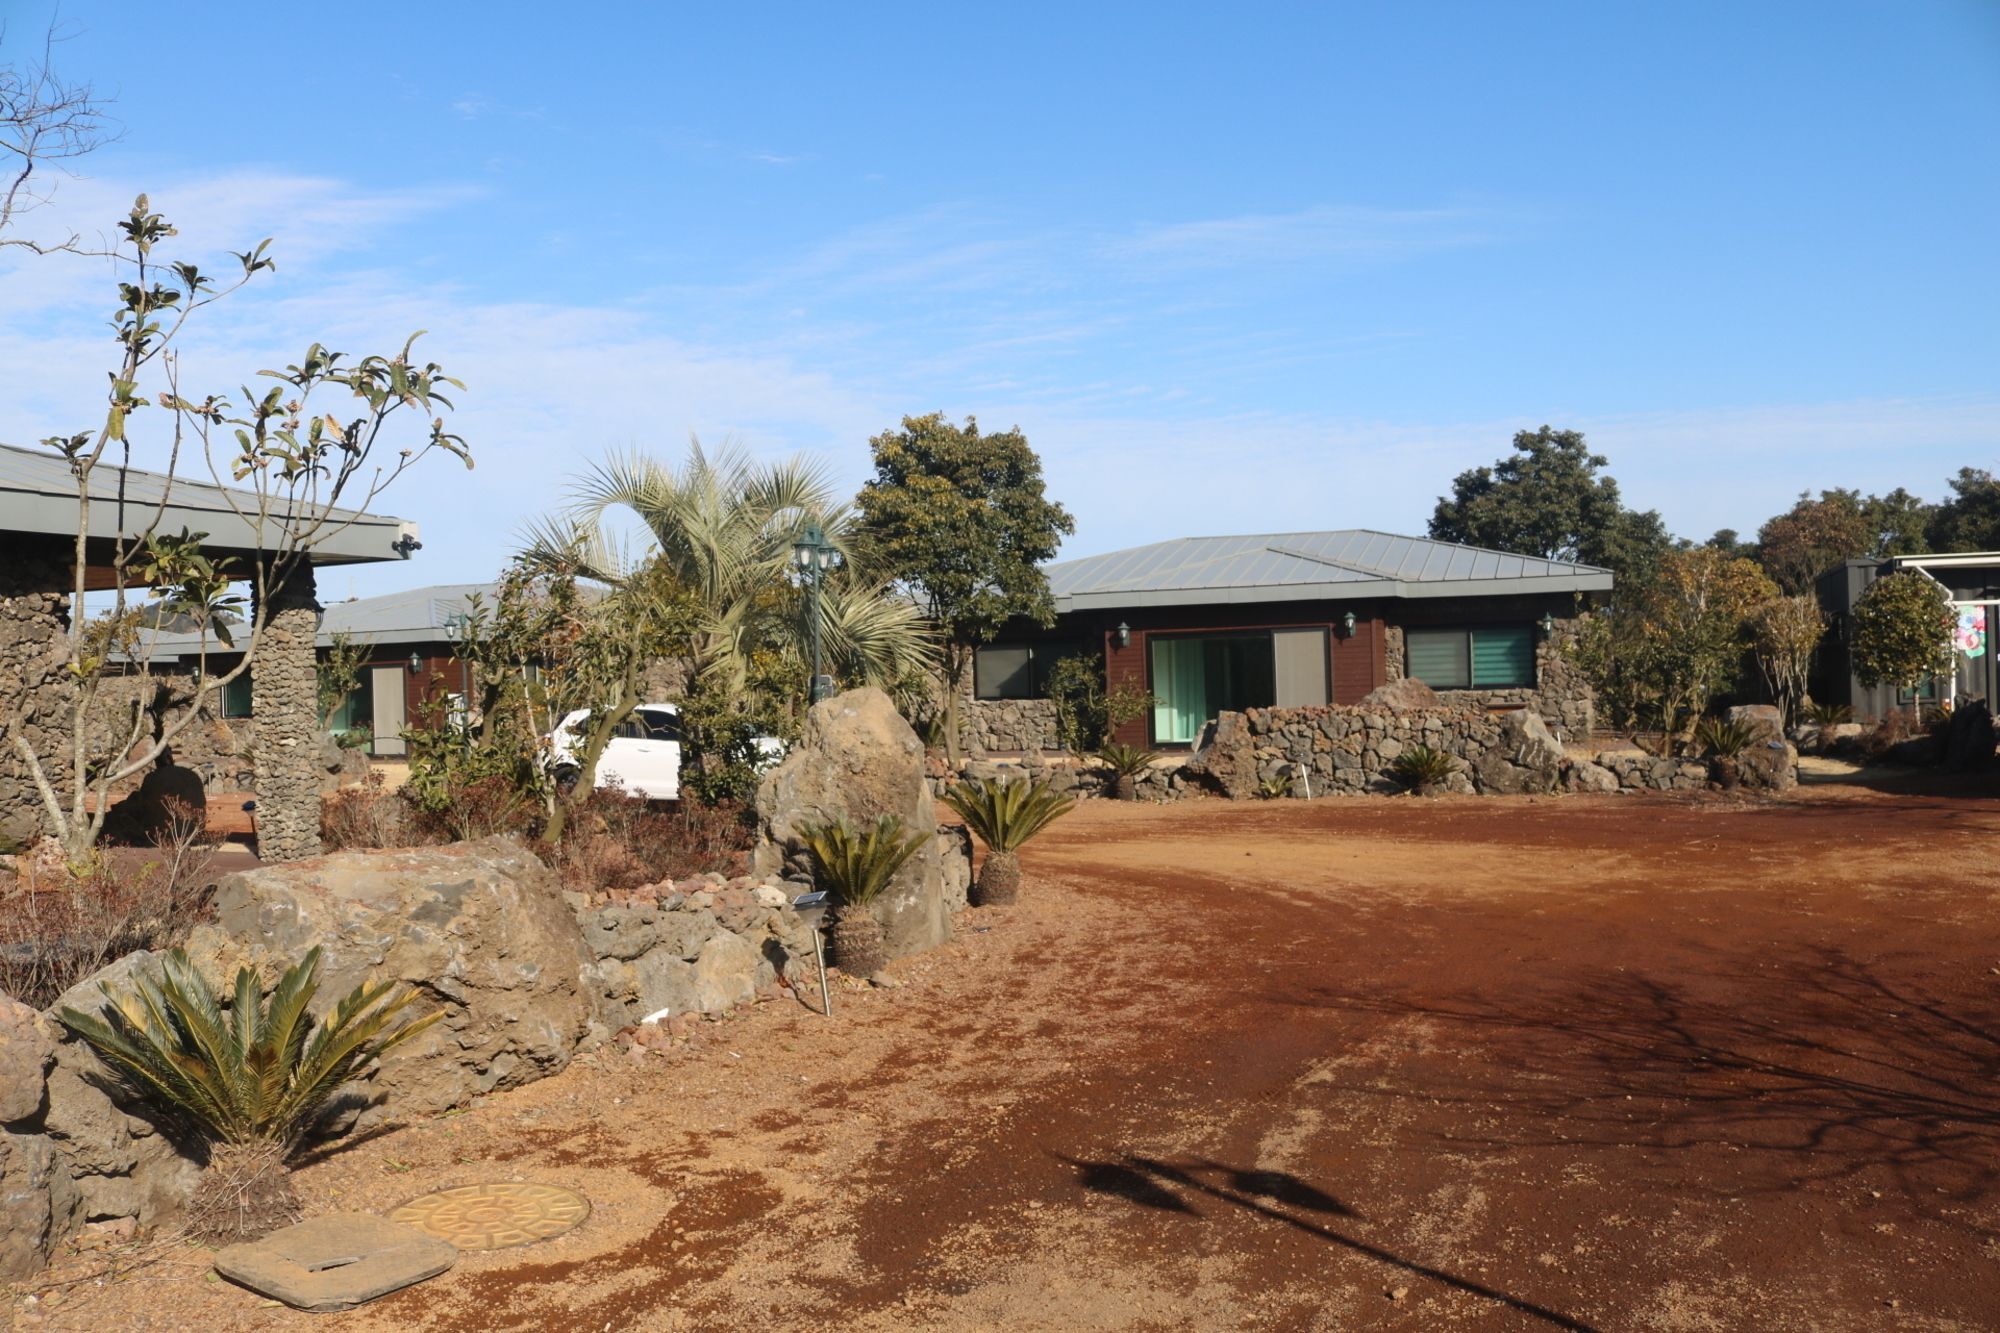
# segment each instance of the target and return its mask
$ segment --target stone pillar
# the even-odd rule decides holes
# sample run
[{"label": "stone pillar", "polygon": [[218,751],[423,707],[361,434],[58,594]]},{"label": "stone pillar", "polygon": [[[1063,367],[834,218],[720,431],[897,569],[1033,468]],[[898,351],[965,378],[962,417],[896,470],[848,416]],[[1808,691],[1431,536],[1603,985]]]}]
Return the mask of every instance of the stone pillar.
[{"label": "stone pillar", "polygon": [[1384,628],[1384,645],[1383,656],[1385,683],[1402,680],[1406,674],[1406,642],[1403,626],[1389,625]]},{"label": "stone pillar", "polygon": [[252,666],[253,762],[256,781],[258,852],[264,862],[295,860],[320,854],[321,775],[318,766],[316,643],[320,610],[311,563],[301,560],[284,583],[269,590],[269,615]]},{"label": "stone pillar", "polygon": [[65,666],[69,625],[68,603],[73,545],[69,539],[0,535],[0,716],[7,720],[0,732],[0,844],[27,843],[52,832],[45,807],[16,748],[16,733],[26,735],[60,797],[68,794],[65,777],[76,687]]}]

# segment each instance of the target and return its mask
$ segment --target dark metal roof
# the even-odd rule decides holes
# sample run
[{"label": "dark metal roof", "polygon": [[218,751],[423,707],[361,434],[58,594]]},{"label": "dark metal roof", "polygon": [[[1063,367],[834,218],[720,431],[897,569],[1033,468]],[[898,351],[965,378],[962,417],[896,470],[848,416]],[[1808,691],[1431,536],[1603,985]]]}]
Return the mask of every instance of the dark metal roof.
[{"label": "dark metal roof", "polygon": [[1517,595],[1521,593],[1603,591],[1612,588],[1612,573],[1597,567],[1505,553],[1444,542],[1359,529],[1300,533],[1184,538],[1053,564],[1045,568],[1059,610],[1382,596],[1404,598]]},{"label": "dark metal roof", "polygon": [[[133,535],[149,530],[172,534],[184,530],[208,533],[207,546],[219,551],[256,551],[261,545],[253,518],[259,501],[255,492],[188,477],[104,463],[91,473],[89,531],[100,536]],[[76,483],[65,459],[53,452],[0,444],[0,531],[73,537],[77,529],[79,502]],[[411,545],[397,546],[404,537],[416,542],[418,526],[408,520],[331,507],[323,511],[339,527],[315,543],[310,558],[318,566],[406,559]],[[155,523],[155,513],[164,496],[168,504]]]}]

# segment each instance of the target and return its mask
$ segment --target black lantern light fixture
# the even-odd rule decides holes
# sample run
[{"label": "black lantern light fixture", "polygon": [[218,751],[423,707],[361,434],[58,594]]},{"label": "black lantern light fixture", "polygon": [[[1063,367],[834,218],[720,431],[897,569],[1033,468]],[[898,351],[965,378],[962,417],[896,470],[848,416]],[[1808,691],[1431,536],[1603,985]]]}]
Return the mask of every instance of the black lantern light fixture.
[{"label": "black lantern light fixture", "polygon": [[1131,630],[1129,624],[1121,621],[1113,632],[1114,641],[1117,647],[1122,649],[1130,645]]},{"label": "black lantern light fixture", "polygon": [[1355,633],[1357,625],[1357,615],[1351,610],[1347,610],[1342,617],[1342,622],[1344,637],[1351,638]]},{"label": "black lantern light fixture", "polygon": [[815,704],[833,693],[833,679],[822,671],[822,602],[823,584],[828,573],[842,564],[842,555],[827,539],[819,526],[808,526],[793,546],[794,565],[800,576],[805,593],[805,611],[808,621],[812,673],[809,683],[809,700]]},{"label": "black lantern light fixture", "polygon": [[423,660],[420,654],[413,650],[408,660],[408,669],[413,674],[420,674],[423,668]]},{"label": "black lantern light fixture", "polygon": [[1544,636],[1552,636],[1555,630],[1556,623],[1552,612],[1545,611],[1539,623]]}]

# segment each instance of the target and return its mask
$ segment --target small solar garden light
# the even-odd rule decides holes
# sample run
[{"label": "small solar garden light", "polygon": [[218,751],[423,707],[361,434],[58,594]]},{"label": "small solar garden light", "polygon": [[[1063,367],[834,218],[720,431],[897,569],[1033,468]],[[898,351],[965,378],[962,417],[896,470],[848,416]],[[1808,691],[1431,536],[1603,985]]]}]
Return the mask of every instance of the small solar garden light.
[{"label": "small solar garden light", "polygon": [[830,990],[824,956],[821,929],[829,902],[829,892],[816,890],[798,896],[792,900],[792,907],[812,934],[823,999],[823,1016],[831,1016]]}]

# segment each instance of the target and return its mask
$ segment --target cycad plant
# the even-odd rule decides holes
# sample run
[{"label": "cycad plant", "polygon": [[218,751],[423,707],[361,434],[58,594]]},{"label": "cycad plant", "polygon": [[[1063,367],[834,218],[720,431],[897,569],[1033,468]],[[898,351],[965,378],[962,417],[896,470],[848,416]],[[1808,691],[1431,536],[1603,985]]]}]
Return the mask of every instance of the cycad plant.
[{"label": "cycad plant", "polygon": [[860,832],[844,817],[801,828],[799,832],[813,865],[815,886],[832,894],[839,903],[829,940],[835,964],[852,976],[873,977],[887,963],[883,927],[872,911],[872,904],[925,842],[924,832],[905,834],[900,818],[885,813]]},{"label": "cycad plant", "polygon": [[266,999],[255,968],[239,969],[229,1009],[224,1007],[183,950],[170,950],[157,977],[138,977],[132,990],[120,996],[103,986],[108,1003],[94,1016],[65,1006],[59,1020],[94,1049],[133,1091],[207,1142],[210,1160],[189,1207],[189,1230],[209,1240],[233,1240],[262,1234],[299,1217],[298,1203],[285,1164],[321,1119],[336,1091],[377,1057],[417,1035],[441,1017],[437,1012],[397,1023],[416,995],[385,983],[359,985],[316,1024],[308,1011],[317,991],[321,952],[316,946],[285,973]]},{"label": "cycad plant", "polygon": [[1696,724],[1693,733],[1694,743],[1708,759],[1711,778],[1725,790],[1735,789],[1741,779],[1740,756],[1758,740],[1758,734],[1748,723],[1721,717],[1705,717]]},{"label": "cycad plant", "polygon": [[1017,900],[1020,881],[1018,850],[1055,820],[1075,808],[1075,799],[1058,794],[1050,784],[1021,778],[1010,781],[970,779],[951,788],[942,798],[989,848],[987,857],[973,886],[972,901],[975,906],[1007,905]]},{"label": "cycad plant", "polygon": [[1111,741],[1098,749],[1098,757],[1111,767],[1114,775],[1114,793],[1117,799],[1127,801],[1136,800],[1136,786],[1139,775],[1145,772],[1159,756],[1152,750]]},{"label": "cycad plant", "polygon": [[1433,795],[1459,771],[1460,760],[1448,753],[1423,744],[1405,747],[1391,765],[1391,774],[1407,789],[1415,795]]}]

